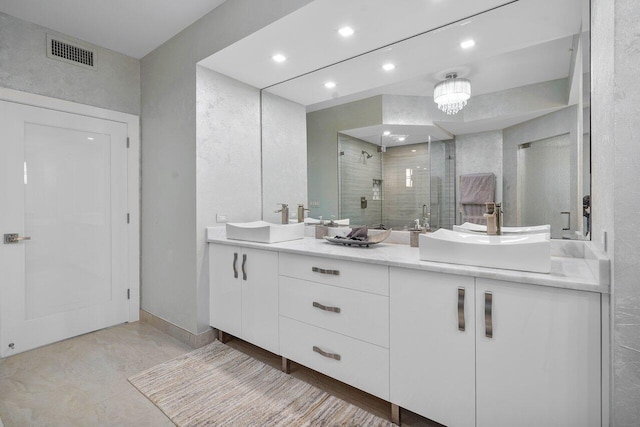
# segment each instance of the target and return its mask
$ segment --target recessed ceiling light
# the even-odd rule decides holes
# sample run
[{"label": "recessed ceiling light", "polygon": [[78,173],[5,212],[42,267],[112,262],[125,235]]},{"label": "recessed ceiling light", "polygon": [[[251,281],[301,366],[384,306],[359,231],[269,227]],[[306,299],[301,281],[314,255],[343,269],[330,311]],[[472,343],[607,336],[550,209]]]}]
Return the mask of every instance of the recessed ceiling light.
[{"label": "recessed ceiling light", "polygon": [[390,71],[394,69],[395,69],[395,65],[392,63],[387,63],[382,66],[382,68],[386,71]]},{"label": "recessed ceiling light", "polygon": [[399,136],[398,141],[402,142],[405,141],[406,138],[404,137],[400,137]]},{"label": "recessed ceiling light", "polygon": [[92,137],[87,137],[88,140],[93,140],[96,138]]},{"label": "recessed ceiling light", "polygon": [[273,61],[280,63],[286,61],[287,57],[281,54],[276,54],[272,56]]},{"label": "recessed ceiling light", "polygon": [[475,46],[476,43],[475,42],[473,39],[469,39],[460,43],[460,46],[465,49],[471,48],[471,47]]},{"label": "recessed ceiling light", "polygon": [[389,131],[384,131],[383,134],[384,136],[388,136],[392,133]]},{"label": "recessed ceiling light", "polygon": [[324,86],[329,89],[334,88],[336,85],[336,83],[331,81],[324,83]]},{"label": "recessed ceiling light", "polygon": [[348,37],[354,34],[354,30],[350,27],[349,26],[345,26],[345,27],[340,28],[338,32],[343,37]]}]

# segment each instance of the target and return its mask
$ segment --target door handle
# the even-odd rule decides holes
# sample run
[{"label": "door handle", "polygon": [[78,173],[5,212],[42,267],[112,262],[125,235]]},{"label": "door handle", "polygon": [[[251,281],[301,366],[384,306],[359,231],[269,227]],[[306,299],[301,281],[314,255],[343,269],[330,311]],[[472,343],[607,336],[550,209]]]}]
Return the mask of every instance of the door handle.
[{"label": "door handle", "polygon": [[487,338],[493,338],[492,312],[492,292],[485,292],[485,334]]},{"label": "door handle", "polygon": [[234,252],[233,267],[234,274],[234,278],[238,278],[237,264],[237,260],[238,256],[237,252]]},{"label": "door handle", "polygon": [[465,331],[465,309],[464,305],[465,301],[465,288],[461,287],[458,290],[458,331]]},{"label": "door handle", "polygon": [[323,356],[327,358],[330,358],[339,361],[341,360],[341,356],[339,354],[326,352],[321,349],[317,346],[313,346],[313,351],[318,353]]},{"label": "door handle", "polygon": [[17,243],[21,241],[24,241],[31,240],[31,237],[21,236],[20,237],[18,233],[7,233],[9,234],[4,234],[4,244],[10,244]]},{"label": "door handle", "polygon": [[341,309],[338,307],[325,306],[325,305],[319,303],[314,301],[312,304],[313,307],[326,311],[331,312],[337,313],[341,313]]},{"label": "door handle", "polygon": [[247,259],[247,255],[245,254],[243,254],[242,269],[243,276],[243,280],[247,281],[247,274],[245,268],[246,261]]},{"label": "door handle", "polygon": [[334,275],[340,275],[340,271],[338,270],[330,270],[317,267],[312,267],[312,271],[315,272],[323,274]]}]

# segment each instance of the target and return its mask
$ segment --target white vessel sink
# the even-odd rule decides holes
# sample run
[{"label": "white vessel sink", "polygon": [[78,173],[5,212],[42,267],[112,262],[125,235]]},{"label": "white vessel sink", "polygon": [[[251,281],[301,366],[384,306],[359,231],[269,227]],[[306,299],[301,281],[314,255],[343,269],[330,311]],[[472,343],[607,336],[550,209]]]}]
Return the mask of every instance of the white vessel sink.
[{"label": "white vessel sink", "polygon": [[256,222],[238,223],[226,223],[226,235],[228,239],[248,241],[263,243],[274,243],[299,239],[304,238],[304,223],[286,224],[274,224],[263,221],[254,221]]},{"label": "white vessel sink", "polygon": [[[550,225],[545,225],[534,226],[514,227],[501,227],[502,234],[533,234],[546,233],[550,234]],[[487,226],[473,223],[466,222],[461,225],[453,225],[453,231],[463,232],[486,233]]]},{"label": "white vessel sink", "polygon": [[548,234],[529,234],[490,236],[481,234],[456,232],[445,229],[441,229],[433,233],[419,235],[419,251],[421,260],[523,271],[549,273],[551,268],[550,242]]}]

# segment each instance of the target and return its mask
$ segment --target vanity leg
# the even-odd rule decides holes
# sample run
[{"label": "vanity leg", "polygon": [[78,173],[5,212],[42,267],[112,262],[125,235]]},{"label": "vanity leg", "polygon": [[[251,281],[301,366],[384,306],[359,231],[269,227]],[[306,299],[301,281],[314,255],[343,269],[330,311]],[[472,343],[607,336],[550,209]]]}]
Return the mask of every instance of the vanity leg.
[{"label": "vanity leg", "polygon": [[391,403],[391,422],[399,426],[401,425],[400,418],[400,408],[398,405]]},{"label": "vanity leg", "polygon": [[227,339],[227,338],[222,330],[218,330],[218,340],[222,343],[226,343]]},{"label": "vanity leg", "polygon": [[290,374],[290,369],[291,365],[290,360],[284,357],[281,358],[282,362],[282,371],[287,374]]}]

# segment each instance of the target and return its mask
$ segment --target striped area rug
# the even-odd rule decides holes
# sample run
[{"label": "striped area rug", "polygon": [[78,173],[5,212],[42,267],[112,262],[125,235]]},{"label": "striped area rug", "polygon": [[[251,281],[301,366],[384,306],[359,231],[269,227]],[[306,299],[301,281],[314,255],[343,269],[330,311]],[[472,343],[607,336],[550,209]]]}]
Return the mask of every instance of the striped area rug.
[{"label": "striped area rug", "polygon": [[284,373],[215,340],[213,343],[133,376],[128,381],[159,408],[178,426],[365,426],[393,426],[390,422],[329,394],[313,386]]}]

